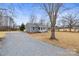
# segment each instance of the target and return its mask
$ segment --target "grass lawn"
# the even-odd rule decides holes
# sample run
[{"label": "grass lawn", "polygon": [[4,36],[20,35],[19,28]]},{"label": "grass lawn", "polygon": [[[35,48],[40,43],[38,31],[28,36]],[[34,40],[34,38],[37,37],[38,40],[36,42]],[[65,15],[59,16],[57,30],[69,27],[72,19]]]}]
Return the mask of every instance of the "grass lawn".
[{"label": "grass lawn", "polygon": [[79,33],[75,33],[65,32],[56,32],[56,38],[59,40],[49,40],[50,36],[50,31],[46,33],[29,33],[30,36],[37,39],[38,40],[39,40],[52,44],[65,48],[68,48],[73,50],[77,52],[79,52]]},{"label": "grass lawn", "polygon": [[0,33],[0,40],[2,40],[2,38],[5,38],[6,33],[2,31]]}]

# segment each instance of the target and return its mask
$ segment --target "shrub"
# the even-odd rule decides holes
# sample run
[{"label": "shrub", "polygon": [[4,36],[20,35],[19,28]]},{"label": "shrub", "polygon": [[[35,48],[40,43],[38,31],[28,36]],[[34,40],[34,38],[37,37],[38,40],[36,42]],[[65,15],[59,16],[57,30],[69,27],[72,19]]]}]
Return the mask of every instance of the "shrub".
[{"label": "shrub", "polygon": [[21,24],[20,29],[20,31],[24,31],[25,27],[25,25],[23,24]]}]

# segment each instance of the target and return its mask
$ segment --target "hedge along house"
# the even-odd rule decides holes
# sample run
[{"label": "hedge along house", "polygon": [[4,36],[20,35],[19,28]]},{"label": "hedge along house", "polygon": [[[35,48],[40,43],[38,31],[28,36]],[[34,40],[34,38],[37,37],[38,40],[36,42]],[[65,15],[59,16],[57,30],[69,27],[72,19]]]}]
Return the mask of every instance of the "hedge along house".
[{"label": "hedge along house", "polygon": [[40,24],[36,23],[27,23],[25,29],[26,27],[26,31],[29,32],[47,32],[48,31],[48,27],[45,25]]}]

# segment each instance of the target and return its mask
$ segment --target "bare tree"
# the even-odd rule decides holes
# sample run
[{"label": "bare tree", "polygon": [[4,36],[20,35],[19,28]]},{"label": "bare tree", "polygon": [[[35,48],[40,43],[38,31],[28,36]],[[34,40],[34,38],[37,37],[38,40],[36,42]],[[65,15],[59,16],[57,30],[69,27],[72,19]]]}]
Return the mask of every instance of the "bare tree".
[{"label": "bare tree", "polygon": [[45,25],[45,19],[41,18],[39,21],[40,24]]},{"label": "bare tree", "polygon": [[12,7],[13,5],[11,2],[8,6],[8,12],[9,10],[8,14],[9,16],[14,18],[15,17],[16,17],[15,11],[15,7]]},{"label": "bare tree", "polygon": [[61,27],[61,21],[59,20],[57,20],[56,29],[58,31],[60,31]]},{"label": "bare tree", "polygon": [[36,23],[37,16],[35,14],[31,14],[29,18],[30,19],[30,23]]},{"label": "bare tree", "polygon": [[71,32],[71,29],[76,26],[79,22],[78,18],[76,17],[79,15],[73,14],[68,14],[70,13],[66,14],[68,15],[62,16],[62,19],[63,23],[62,21],[63,25],[64,26],[68,27],[70,32]]},{"label": "bare tree", "polygon": [[50,39],[56,39],[55,36],[55,27],[58,14],[58,12],[60,8],[62,5],[61,3],[46,3],[48,4],[43,4],[42,7],[44,11],[48,14],[51,24],[51,35]]},{"label": "bare tree", "polygon": [[15,9],[11,6],[14,4],[10,4],[9,3],[8,8],[0,8],[0,15],[3,14],[1,15],[6,15],[12,17],[14,17],[15,13],[14,15],[15,11],[14,13]]},{"label": "bare tree", "polygon": [[66,20],[62,19],[61,21],[60,19],[61,25],[62,23],[61,29],[63,29],[63,31],[67,31],[65,30],[67,26],[67,24]]},{"label": "bare tree", "polygon": [[4,9],[0,8],[0,16],[3,16],[3,10]]},{"label": "bare tree", "polygon": [[8,9],[4,8],[0,8],[0,15],[7,15],[7,13]]}]

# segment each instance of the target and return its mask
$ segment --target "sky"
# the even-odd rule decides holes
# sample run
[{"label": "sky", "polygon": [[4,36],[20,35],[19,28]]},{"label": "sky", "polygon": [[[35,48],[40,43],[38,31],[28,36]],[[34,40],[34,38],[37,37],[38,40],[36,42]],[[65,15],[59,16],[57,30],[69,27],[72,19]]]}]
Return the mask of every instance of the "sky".
[{"label": "sky", "polygon": [[[36,4],[36,3],[13,3],[12,5],[11,3],[2,3],[2,4],[0,3],[0,8],[6,8],[7,9],[10,8],[14,10],[13,13],[14,13],[15,17],[14,17],[14,20],[17,25],[23,24],[22,23],[24,23],[25,24],[29,22],[29,18],[31,14],[33,14],[36,15],[39,18],[37,19],[37,23],[42,16],[44,18],[46,19],[46,21],[49,21],[49,20],[47,20],[48,18],[45,11],[41,8],[39,3]],[[66,13],[66,12],[73,12],[73,13],[77,11],[79,11],[79,4],[76,3],[76,4],[73,3],[71,4],[71,3],[66,3],[66,4],[63,4],[63,6],[60,8],[60,13],[61,15],[64,15],[64,13]],[[66,8],[67,10],[65,10]],[[68,10],[68,9],[70,9]],[[64,10],[65,10],[65,11]],[[70,11],[69,11],[70,10]]]}]

